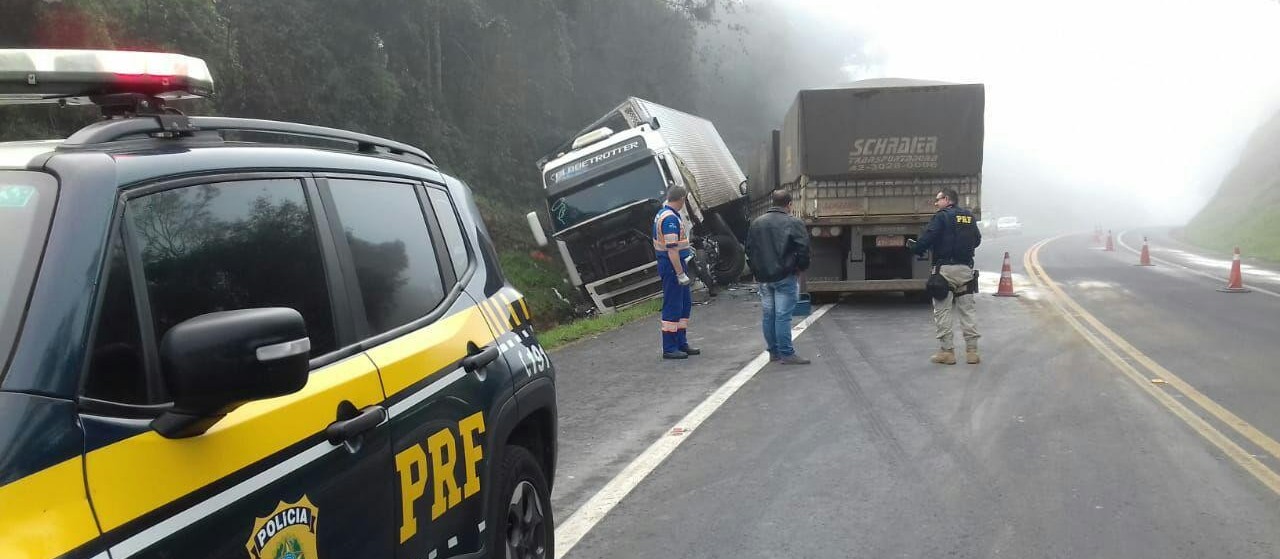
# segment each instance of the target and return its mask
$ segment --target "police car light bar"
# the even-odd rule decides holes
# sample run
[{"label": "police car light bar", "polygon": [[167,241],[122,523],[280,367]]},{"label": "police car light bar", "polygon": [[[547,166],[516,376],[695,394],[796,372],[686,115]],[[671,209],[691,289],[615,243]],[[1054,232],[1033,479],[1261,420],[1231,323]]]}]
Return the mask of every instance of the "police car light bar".
[{"label": "police car light bar", "polygon": [[183,99],[207,96],[213,89],[213,81],[206,63],[200,59],[183,55],[167,53],[123,51],[30,49],[0,49],[0,104],[24,104],[58,102],[85,103],[89,97],[119,94],[136,94],[167,99]]}]

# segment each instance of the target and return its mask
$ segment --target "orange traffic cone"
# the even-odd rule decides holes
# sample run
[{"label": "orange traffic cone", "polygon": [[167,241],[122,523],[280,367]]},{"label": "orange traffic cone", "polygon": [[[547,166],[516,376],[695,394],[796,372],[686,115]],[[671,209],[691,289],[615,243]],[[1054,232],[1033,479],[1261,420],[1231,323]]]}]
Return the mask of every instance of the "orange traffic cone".
[{"label": "orange traffic cone", "polygon": [[1246,293],[1252,291],[1243,286],[1241,270],[1241,257],[1239,248],[1235,246],[1233,257],[1232,267],[1229,278],[1228,285],[1224,288],[1220,288],[1219,291],[1230,293]]},{"label": "orange traffic cone", "polygon": [[1107,233],[1106,240],[1104,251],[1110,252],[1114,252],[1115,250],[1113,239],[1112,231],[1108,229]]},{"label": "orange traffic cone", "polygon": [[1012,282],[1010,258],[1009,253],[1005,251],[1001,274],[998,286],[998,290],[994,295],[998,297],[1016,297],[1019,295],[1013,291],[1013,286]]},{"label": "orange traffic cone", "polygon": [[1100,227],[1095,226],[1095,229],[1093,235],[1093,243],[1094,247],[1099,247],[1103,246],[1103,242]]},{"label": "orange traffic cone", "polygon": [[1140,254],[1140,261],[1138,266],[1153,266],[1150,256],[1148,240],[1144,235],[1143,242]]}]

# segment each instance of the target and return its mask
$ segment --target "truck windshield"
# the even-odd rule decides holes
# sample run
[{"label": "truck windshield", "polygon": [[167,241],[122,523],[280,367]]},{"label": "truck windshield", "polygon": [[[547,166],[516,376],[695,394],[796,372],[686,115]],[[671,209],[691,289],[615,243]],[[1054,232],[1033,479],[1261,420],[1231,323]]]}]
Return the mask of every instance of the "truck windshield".
[{"label": "truck windshield", "polygon": [[55,194],[56,182],[51,176],[41,173],[22,171],[0,171],[0,364],[7,362],[15,340],[19,324],[30,290],[30,285],[47,230]]},{"label": "truck windshield", "polygon": [[567,195],[555,197],[549,200],[550,215],[556,232],[558,232],[636,201],[649,199],[660,200],[665,196],[666,182],[654,159],[649,159],[605,176],[588,178],[582,186],[576,188]]}]

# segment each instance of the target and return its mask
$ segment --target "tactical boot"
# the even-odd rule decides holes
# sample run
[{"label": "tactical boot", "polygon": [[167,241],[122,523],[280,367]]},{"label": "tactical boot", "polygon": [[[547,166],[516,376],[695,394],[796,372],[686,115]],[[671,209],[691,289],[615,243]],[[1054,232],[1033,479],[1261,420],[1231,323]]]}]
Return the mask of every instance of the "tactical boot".
[{"label": "tactical boot", "polygon": [[952,365],[956,364],[957,360],[956,359],[954,350],[950,350],[942,349],[933,355],[930,360],[933,363]]},{"label": "tactical boot", "polygon": [[680,350],[690,356],[694,356],[699,355],[702,353],[701,349],[688,346],[684,347]]},{"label": "tactical boot", "polygon": [[682,351],[674,351],[676,352],[663,353],[663,359],[670,359],[681,360],[686,359],[690,356],[688,354]]},{"label": "tactical boot", "polygon": [[970,348],[966,348],[966,364],[978,364],[980,361],[980,357],[978,351],[976,347],[972,347]]}]

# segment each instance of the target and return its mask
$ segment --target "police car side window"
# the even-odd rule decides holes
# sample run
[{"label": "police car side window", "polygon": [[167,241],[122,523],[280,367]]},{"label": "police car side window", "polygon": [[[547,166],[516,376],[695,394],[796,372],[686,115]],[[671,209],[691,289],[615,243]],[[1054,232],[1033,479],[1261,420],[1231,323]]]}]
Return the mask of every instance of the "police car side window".
[{"label": "police car side window", "polygon": [[443,234],[445,243],[449,254],[456,277],[461,278],[469,266],[469,253],[467,248],[468,244],[450,198],[446,192],[432,188],[426,188],[434,212]]},{"label": "police car side window", "polygon": [[426,219],[413,185],[396,183],[339,179],[329,179],[329,186],[338,218],[341,223],[352,256],[371,335],[385,332],[424,316],[443,302],[445,291],[440,269]]},{"label": "police car side window", "polygon": [[84,391],[85,395],[95,399],[134,405],[157,404],[166,400],[157,386],[148,387],[140,324],[121,231],[117,229],[112,237],[105,276],[105,286],[90,354],[90,367]]},{"label": "police car side window", "polygon": [[140,249],[157,341],[173,326],[185,320],[211,312],[260,307],[292,307],[304,317],[314,356],[336,349],[336,337],[315,219],[300,181],[295,179],[274,179],[218,183],[167,190],[128,202],[127,216]]},{"label": "police car side window", "polygon": [[474,199],[469,193],[474,191],[464,182],[459,181],[463,186],[459,210],[469,212],[476,227],[471,231],[477,236],[480,249],[479,259],[483,262],[485,270],[485,294],[492,294],[503,288],[507,282],[500,267],[496,249],[493,244],[492,237],[483,221],[483,217]]}]

